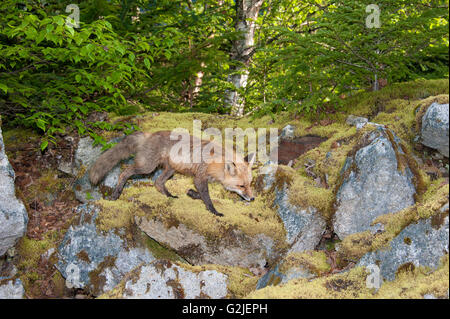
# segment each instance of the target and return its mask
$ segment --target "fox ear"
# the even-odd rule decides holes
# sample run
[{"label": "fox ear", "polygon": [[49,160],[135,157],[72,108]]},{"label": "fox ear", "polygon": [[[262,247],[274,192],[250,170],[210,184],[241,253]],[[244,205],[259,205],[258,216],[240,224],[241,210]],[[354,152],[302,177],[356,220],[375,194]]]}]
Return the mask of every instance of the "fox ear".
[{"label": "fox ear", "polygon": [[245,160],[251,167],[254,163],[256,158],[256,154],[254,153],[250,153],[252,154],[248,154],[245,158]]},{"label": "fox ear", "polygon": [[235,174],[235,167],[234,163],[225,163],[225,168],[226,172],[227,172],[232,176],[236,175]]}]

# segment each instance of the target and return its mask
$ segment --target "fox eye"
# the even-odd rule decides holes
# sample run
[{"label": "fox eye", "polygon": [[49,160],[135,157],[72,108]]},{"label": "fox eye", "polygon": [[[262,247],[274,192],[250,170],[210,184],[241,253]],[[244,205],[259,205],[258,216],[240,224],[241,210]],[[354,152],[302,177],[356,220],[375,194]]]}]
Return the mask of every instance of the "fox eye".
[{"label": "fox eye", "polygon": [[246,186],[244,185],[238,185],[238,187],[243,188]]}]

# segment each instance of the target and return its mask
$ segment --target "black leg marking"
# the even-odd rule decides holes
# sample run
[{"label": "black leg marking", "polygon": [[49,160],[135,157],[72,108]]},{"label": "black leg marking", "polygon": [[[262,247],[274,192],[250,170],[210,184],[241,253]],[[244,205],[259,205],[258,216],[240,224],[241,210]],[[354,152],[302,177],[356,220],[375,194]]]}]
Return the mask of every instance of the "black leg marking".
[{"label": "black leg marking", "polygon": [[192,189],[188,189],[190,190],[187,193],[187,195],[193,199],[197,200],[200,199],[201,199],[201,198],[200,194],[196,191]]},{"label": "black leg marking", "polygon": [[157,179],[155,183],[155,186],[160,192],[168,197],[174,198],[178,198],[178,196],[175,196],[170,193],[165,186],[166,181],[169,179],[174,175],[175,171],[175,170],[169,167],[166,167],[163,172]]},{"label": "black leg marking", "polygon": [[223,216],[223,214],[219,213],[214,207],[209,194],[208,183],[206,180],[196,179],[194,179],[194,183],[199,193],[201,198],[205,204],[207,209],[215,215],[219,216]]}]

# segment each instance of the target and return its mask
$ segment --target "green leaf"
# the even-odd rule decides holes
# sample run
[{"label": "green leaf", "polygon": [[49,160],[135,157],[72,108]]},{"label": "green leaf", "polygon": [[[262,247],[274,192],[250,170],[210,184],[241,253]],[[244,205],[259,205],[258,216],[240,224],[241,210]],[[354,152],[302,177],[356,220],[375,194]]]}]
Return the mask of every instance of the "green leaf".
[{"label": "green leaf", "polygon": [[75,32],[74,28],[70,26],[66,25],[66,29],[73,37],[75,33]]},{"label": "green leaf", "polygon": [[40,145],[41,152],[42,151],[44,151],[48,146],[48,140],[43,140]]},{"label": "green leaf", "polygon": [[37,127],[41,129],[41,130],[45,132],[46,130],[46,123],[45,121],[41,119],[37,119],[36,123]]},{"label": "green leaf", "polygon": [[149,68],[150,70],[150,62],[148,58],[145,58],[144,61],[144,63],[148,70]]},{"label": "green leaf", "polygon": [[3,83],[0,83],[0,89],[4,91],[5,95],[7,93],[8,89],[7,85]]},{"label": "green leaf", "polygon": [[46,27],[46,31],[47,33],[51,33],[54,29],[54,25],[50,24],[49,23]]},{"label": "green leaf", "polygon": [[73,101],[80,104],[84,103],[83,99],[82,98],[78,96],[74,96],[72,99]]}]

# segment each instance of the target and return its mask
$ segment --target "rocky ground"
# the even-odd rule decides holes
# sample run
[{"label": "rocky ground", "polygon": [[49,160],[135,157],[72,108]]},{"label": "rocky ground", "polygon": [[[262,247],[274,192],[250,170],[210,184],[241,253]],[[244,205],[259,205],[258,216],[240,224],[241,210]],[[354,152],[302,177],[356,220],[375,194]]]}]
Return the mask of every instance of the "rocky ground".
[{"label": "rocky ground", "polygon": [[[202,202],[188,197],[185,192],[193,186],[191,178],[176,174],[167,184],[168,190],[180,198],[168,198],[157,192],[152,183],[158,171],[151,176],[138,176],[129,182],[118,201],[107,199],[116,183],[120,172],[132,159],[118,165],[97,188],[90,185],[85,172],[102,151],[89,137],[79,138],[72,134],[61,135],[44,153],[39,151],[39,138],[31,132],[11,128],[0,133],[0,293],[0,298],[364,298],[448,298],[449,280],[448,167],[448,80],[409,82],[387,87],[379,92],[359,94],[345,99],[339,111],[326,112],[319,119],[283,114],[274,119],[270,117],[237,119],[226,116],[202,114],[146,113],[126,118],[108,117],[109,121],[126,121],[148,132],[184,127],[192,131],[192,120],[202,120],[202,128],[251,127],[275,127],[280,129],[280,165],[260,162],[253,172],[257,196],[255,202],[247,203],[218,185],[211,185],[210,191],[214,206],[225,215],[219,218],[208,212]],[[117,134],[102,132],[107,139],[116,142],[122,137]]]}]

